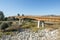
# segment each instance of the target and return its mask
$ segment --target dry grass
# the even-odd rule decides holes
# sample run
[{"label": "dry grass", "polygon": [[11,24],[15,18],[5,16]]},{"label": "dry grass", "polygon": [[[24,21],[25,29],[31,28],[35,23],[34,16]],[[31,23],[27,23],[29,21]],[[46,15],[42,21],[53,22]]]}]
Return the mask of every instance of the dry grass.
[{"label": "dry grass", "polygon": [[[40,28],[37,28],[37,22],[27,22],[23,23],[23,24],[21,28],[26,29],[30,29],[34,32],[38,31],[36,30],[40,30],[47,29],[49,31],[57,29],[60,29],[60,23],[55,23],[52,25],[45,24],[45,27],[43,29],[40,25]],[[17,30],[21,27],[19,26],[14,25],[14,26],[8,28],[6,29],[11,31],[12,30]],[[8,35],[12,33],[12,32],[5,32],[4,34]],[[3,36],[3,32],[0,31],[0,38],[1,36],[2,34]],[[13,33],[13,34],[14,34],[15,33]]]},{"label": "dry grass", "polygon": [[40,26],[40,28],[37,27],[37,23],[35,22],[27,22],[23,24],[22,27],[22,28],[26,29],[30,29],[35,32],[38,30],[40,30],[45,29]]},{"label": "dry grass", "polygon": [[26,23],[22,26],[22,28],[26,28],[27,29],[28,28],[32,30],[32,31],[43,30],[41,29],[47,29],[51,31],[52,30],[54,30],[60,28],[60,22],[54,23],[52,24],[54,25],[51,25],[45,24],[45,27],[43,28],[40,26],[40,28],[37,28],[37,23],[28,22]]},{"label": "dry grass", "polygon": [[45,28],[49,31],[55,30],[56,29],[60,29],[60,22],[56,22],[58,23],[54,23],[53,25],[46,25],[45,23]]},{"label": "dry grass", "polygon": [[5,29],[8,31],[12,31],[20,29],[22,27],[18,26],[15,25],[7,28]]}]

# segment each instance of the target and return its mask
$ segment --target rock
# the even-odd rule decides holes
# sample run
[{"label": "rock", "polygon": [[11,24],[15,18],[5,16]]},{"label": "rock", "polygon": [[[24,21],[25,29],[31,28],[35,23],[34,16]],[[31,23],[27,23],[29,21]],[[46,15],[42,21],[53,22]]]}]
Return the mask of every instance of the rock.
[{"label": "rock", "polygon": [[59,40],[60,38],[60,36],[58,34],[58,30],[56,30],[48,31],[44,29],[45,30],[38,30],[38,32],[32,32],[28,29],[24,30],[26,31],[20,32],[16,35],[12,36],[9,35],[9,36],[6,35],[1,38],[1,40],[57,40],[58,39]]}]

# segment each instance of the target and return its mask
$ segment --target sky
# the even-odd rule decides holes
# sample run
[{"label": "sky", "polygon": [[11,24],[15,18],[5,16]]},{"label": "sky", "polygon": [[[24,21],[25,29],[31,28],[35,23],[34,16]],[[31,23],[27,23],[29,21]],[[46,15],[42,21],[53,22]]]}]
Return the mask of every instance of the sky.
[{"label": "sky", "polygon": [[4,15],[7,16],[14,16],[18,14],[18,12],[21,16],[22,14],[27,15],[60,15],[60,0],[0,0],[0,11],[3,11]]}]

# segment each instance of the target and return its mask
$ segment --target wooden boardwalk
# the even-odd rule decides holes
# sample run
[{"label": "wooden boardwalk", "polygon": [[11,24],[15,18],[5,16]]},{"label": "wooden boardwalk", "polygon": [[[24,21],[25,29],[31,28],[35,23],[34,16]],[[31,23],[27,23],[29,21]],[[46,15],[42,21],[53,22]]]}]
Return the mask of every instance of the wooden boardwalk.
[{"label": "wooden boardwalk", "polygon": [[41,17],[33,16],[12,16],[19,19],[22,18],[20,19],[28,18],[37,20],[42,21],[54,22],[60,22],[60,17],[43,17],[39,16]]}]

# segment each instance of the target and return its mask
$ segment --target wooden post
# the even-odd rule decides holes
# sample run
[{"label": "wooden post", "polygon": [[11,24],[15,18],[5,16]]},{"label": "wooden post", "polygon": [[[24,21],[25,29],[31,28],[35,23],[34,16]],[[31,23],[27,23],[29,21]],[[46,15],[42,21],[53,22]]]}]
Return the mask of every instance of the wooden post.
[{"label": "wooden post", "polygon": [[19,26],[21,23],[21,19],[19,19]]},{"label": "wooden post", "polygon": [[44,22],[42,22],[42,28],[44,28]]},{"label": "wooden post", "polygon": [[40,25],[40,21],[38,19],[38,29]]}]

